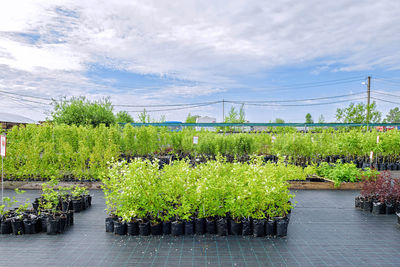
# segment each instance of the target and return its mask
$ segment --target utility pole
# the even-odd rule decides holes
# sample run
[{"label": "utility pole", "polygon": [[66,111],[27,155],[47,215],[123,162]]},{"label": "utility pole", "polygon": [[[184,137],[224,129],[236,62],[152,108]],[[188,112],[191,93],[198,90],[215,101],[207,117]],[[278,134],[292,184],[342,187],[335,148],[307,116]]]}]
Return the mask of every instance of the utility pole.
[{"label": "utility pole", "polygon": [[224,122],[224,102],[225,102],[223,98],[222,103],[222,122]]},{"label": "utility pole", "polygon": [[370,90],[371,80],[371,76],[368,76],[367,89],[367,132],[369,127],[368,125],[369,123],[370,113]]}]

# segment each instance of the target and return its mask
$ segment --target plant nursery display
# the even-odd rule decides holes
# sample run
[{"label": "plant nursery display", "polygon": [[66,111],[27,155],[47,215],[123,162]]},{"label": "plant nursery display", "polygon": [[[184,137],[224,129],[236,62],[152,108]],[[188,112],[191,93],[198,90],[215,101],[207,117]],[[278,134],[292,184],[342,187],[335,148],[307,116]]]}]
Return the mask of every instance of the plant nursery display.
[{"label": "plant nursery display", "polygon": [[377,175],[366,178],[359,196],[355,197],[355,207],[375,214],[393,214],[396,212],[400,212],[400,180],[391,178],[388,173],[384,172]]},{"label": "plant nursery display", "polygon": [[316,169],[316,175],[329,179],[333,181],[336,187],[340,186],[342,182],[359,182],[368,178],[374,177],[380,173],[370,168],[365,168],[364,170],[357,168],[356,164],[352,163],[343,163],[339,160],[335,163],[331,164],[326,162],[322,162]]},{"label": "plant nursery display", "polygon": [[[55,188],[56,184],[52,181],[42,185],[43,194],[32,203],[33,209],[29,209],[29,198],[24,203],[13,209],[18,202],[15,197],[12,198],[4,197],[4,204],[0,206],[0,230],[1,234],[8,234],[12,233],[17,235],[26,234],[32,234],[44,232],[50,235],[54,235],[58,233],[63,233],[69,226],[73,224],[74,212],[78,212],[91,206],[91,197],[84,187],[64,188],[60,187],[57,191]],[[25,193],[16,189],[16,194]]]},{"label": "plant nursery display", "polygon": [[[326,162],[330,164],[337,164],[338,160],[343,163],[353,163],[359,168],[371,167],[380,170],[400,170],[400,132],[396,130],[384,132],[378,132],[373,129],[368,131],[364,128],[346,129],[323,129],[313,132],[301,133],[292,128],[276,129],[271,132],[233,133],[202,131],[196,131],[193,127],[185,128],[179,131],[171,131],[166,127],[154,127],[150,126],[134,127],[128,124],[124,127],[113,125],[108,127],[101,125],[97,127],[57,125],[47,124],[43,125],[28,125],[24,127],[15,127],[7,132],[8,148],[7,158],[4,162],[5,180],[49,180],[53,177],[67,181],[76,180],[86,181],[91,180],[99,180],[102,174],[107,168],[107,163],[110,159],[131,161],[137,157],[152,159],[160,158],[159,164],[163,165],[177,159],[189,158],[192,164],[196,164],[210,160],[215,160],[218,154],[226,157],[227,161],[232,163],[233,161],[248,162],[253,155],[263,156],[265,162],[269,161],[276,162],[279,157],[284,157],[287,163],[299,166],[317,165]],[[374,159],[371,163],[370,152],[374,152]],[[198,142],[192,142],[195,136]]]},{"label": "plant nursery display", "polygon": [[261,157],[252,157],[249,163],[227,162],[224,158],[219,156],[216,160],[211,160],[192,167],[188,159],[177,160],[159,169],[158,161],[135,159],[129,163],[125,161],[113,162],[102,179],[107,208],[109,216],[106,220],[106,231],[121,235],[153,235],[170,234],[174,235],[209,234],[227,235],[227,234],[260,236],[271,235],[286,236],[290,210],[294,207],[290,200],[295,196],[289,192],[287,181],[293,179],[305,179],[308,174],[314,171],[312,167],[303,168],[281,162],[275,163],[264,163]]}]

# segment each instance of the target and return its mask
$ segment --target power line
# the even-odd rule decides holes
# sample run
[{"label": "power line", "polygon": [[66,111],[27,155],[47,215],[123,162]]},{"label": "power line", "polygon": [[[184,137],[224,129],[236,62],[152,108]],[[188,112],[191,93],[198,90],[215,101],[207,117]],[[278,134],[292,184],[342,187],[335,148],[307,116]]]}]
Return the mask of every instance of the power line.
[{"label": "power line", "polygon": [[205,102],[195,103],[191,103],[183,104],[185,103],[179,104],[171,104],[153,105],[128,105],[118,104],[112,106],[119,107],[156,107],[171,107],[178,106],[176,107],[183,106],[189,106],[206,105],[217,104],[223,102],[221,101],[214,101],[210,102]]},{"label": "power line", "polygon": [[14,95],[25,97],[34,98],[43,100],[52,101],[53,99],[46,98],[42,97],[34,96],[23,94],[13,92],[9,92],[1,90],[0,91],[0,92],[5,94]]},{"label": "power line", "polygon": [[[6,94],[5,96],[11,98],[16,99],[22,101],[29,102],[37,104],[46,105],[51,105],[49,104],[48,104],[32,100],[25,99],[21,98],[14,97]],[[0,93],[0,94],[4,94],[1,90]]]},{"label": "power line", "polygon": [[350,94],[333,96],[316,98],[304,99],[283,100],[275,100],[257,101],[224,101],[226,102],[243,104],[252,103],[272,103],[291,102],[298,102],[311,101],[329,99],[339,98],[357,95],[365,94],[365,92],[357,92],[359,93],[354,93]]},{"label": "power line", "polygon": [[375,91],[372,93],[382,94],[380,95],[385,95],[393,97],[400,97],[400,95],[397,95],[384,92],[380,91]]},{"label": "power line", "polygon": [[[246,105],[255,106],[271,106],[284,107],[288,107],[293,106],[291,107],[298,106],[309,106],[326,105],[340,103],[350,102],[351,101],[364,99],[367,97],[362,97],[360,98],[349,99],[343,100],[330,102],[318,103],[299,104],[276,104],[256,103],[252,103],[238,102]],[[228,102],[227,100],[226,102]]]},{"label": "power line", "polygon": [[[164,109],[154,110],[146,110],[146,112],[156,112],[169,111],[173,111],[187,109],[195,108],[199,107],[208,106],[214,104],[220,103],[223,101],[217,101],[215,102],[210,104],[210,103],[198,105],[193,106],[189,106],[177,108]],[[140,113],[144,111],[145,110],[127,110],[127,112]]]},{"label": "power line", "polygon": [[384,102],[395,104],[400,105],[400,102],[395,102],[391,101],[378,98],[374,97],[371,97],[372,99]]},{"label": "power line", "polygon": [[305,86],[323,84],[321,85],[334,83],[339,82],[349,82],[361,80],[364,79],[360,76],[355,76],[351,77],[331,80],[312,82],[300,83],[296,84],[284,85],[281,87],[292,87]]}]

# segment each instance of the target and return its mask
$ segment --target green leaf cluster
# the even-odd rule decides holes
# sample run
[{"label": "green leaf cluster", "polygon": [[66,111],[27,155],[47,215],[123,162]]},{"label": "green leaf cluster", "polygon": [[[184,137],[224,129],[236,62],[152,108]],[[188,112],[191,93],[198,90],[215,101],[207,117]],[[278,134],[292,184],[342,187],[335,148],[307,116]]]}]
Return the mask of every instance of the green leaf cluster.
[{"label": "green leaf cluster", "polygon": [[289,192],[287,180],[304,179],[312,170],[285,164],[283,162],[263,164],[261,157],[254,157],[249,164],[236,162],[232,163],[226,162],[224,158],[219,156],[214,160],[192,167],[188,160],[175,161],[159,170],[157,161],[152,162],[148,160],[136,159],[130,163],[123,161],[111,163],[109,168],[102,178],[108,213],[121,217],[124,221],[139,220],[161,221],[178,220],[189,220],[195,217],[199,218],[222,217],[229,213],[234,219],[251,218],[259,219],[268,217],[285,216],[293,206],[289,201],[295,196]]}]

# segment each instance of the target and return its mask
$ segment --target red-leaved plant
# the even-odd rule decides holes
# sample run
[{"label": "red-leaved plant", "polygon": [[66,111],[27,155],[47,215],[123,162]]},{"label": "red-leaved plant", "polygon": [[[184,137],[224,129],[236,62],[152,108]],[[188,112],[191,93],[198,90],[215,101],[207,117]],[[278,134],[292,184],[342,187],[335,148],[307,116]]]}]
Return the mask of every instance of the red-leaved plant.
[{"label": "red-leaved plant", "polygon": [[366,178],[365,176],[363,186],[360,193],[363,198],[369,200],[378,201],[382,203],[393,203],[400,200],[400,179],[392,179],[389,172],[385,171],[374,177]]}]

